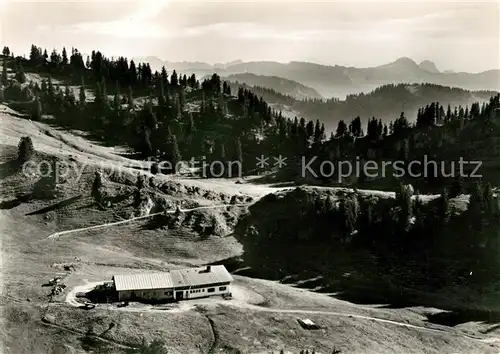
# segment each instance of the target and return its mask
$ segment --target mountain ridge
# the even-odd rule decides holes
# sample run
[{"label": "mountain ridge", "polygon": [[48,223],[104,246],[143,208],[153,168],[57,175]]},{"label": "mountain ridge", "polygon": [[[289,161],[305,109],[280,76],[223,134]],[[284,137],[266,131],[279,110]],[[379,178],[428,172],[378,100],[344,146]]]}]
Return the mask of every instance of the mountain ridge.
[{"label": "mountain ridge", "polygon": [[[350,94],[368,92],[379,86],[387,84],[411,83],[428,83],[440,85],[457,87],[469,90],[500,90],[500,69],[493,69],[477,73],[439,71],[434,63],[428,60],[424,60],[419,64],[409,57],[401,57],[392,62],[374,67],[359,68],[336,65],[334,66],[301,61],[291,61],[287,63],[268,61],[231,62],[221,65],[215,65],[199,62],[161,62],[169,70],[175,70],[188,74],[195,73],[198,77],[216,73],[222,76],[227,76],[235,74],[249,73],[266,76],[274,76],[293,81],[312,88],[319,92],[323,97],[344,97]],[[153,71],[161,69],[156,60],[152,66]]]},{"label": "mountain ridge", "polygon": [[240,74],[232,74],[221,78],[221,79],[238,84],[243,83],[253,87],[256,86],[265,87],[276,91],[284,95],[290,96],[298,100],[309,99],[321,99],[323,98],[319,92],[313,88],[304,85],[295,81],[282,78],[283,77],[273,76],[258,75],[251,73],[242,73]]}]

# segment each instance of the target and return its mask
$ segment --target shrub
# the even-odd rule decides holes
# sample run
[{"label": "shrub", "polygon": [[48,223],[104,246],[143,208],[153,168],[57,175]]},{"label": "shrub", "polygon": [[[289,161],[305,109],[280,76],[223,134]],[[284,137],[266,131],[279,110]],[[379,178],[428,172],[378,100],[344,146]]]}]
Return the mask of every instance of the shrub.
[{"label": "shrub", "polygon": [[36,121],[40,121],[42,117],[42,108],[41,103],[38,97],[39,96],[37,96],[34,101],[32,115],[32,119]]},{"label": "shrub", "polygon": [[18,146],[18,161],[23,162],[23,163],[30,160],[35,152],[33,144],[31,137],[27,136],[21,138],[19,143]]},{"label": "shrub", "polygon": [[159,172],[159,164],[155,162],[155,163],[152,164],[150,170],[152,174],[158,174]]}]

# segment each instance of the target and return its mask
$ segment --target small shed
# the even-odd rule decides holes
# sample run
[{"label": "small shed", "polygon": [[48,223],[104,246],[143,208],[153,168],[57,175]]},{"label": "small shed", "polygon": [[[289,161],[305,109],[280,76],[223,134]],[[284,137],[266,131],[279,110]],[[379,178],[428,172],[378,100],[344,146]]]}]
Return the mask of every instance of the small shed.
[{"label": "small shed", "polygon": [[311,330],[319,329],[320,327],[312,321],[309,319],[300,319],[299,317],[298,321],[302,328],[306,329]]}]

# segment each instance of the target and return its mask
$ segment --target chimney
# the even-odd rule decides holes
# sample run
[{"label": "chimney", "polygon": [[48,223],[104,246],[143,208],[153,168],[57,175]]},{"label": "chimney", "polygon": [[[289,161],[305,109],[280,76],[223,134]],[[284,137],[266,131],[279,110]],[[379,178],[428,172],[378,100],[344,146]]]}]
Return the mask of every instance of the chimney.
[{"label": "chimney", "polygon": [[209,265],[207,265],[206,272],[210,272],[211,270],[211,266]]}]

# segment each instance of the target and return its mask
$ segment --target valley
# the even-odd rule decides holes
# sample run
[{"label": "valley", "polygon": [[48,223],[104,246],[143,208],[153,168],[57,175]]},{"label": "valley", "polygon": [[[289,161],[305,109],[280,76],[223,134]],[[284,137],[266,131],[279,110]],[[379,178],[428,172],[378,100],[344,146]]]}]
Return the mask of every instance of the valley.
[{"label": "valley", "polygon": [[[498,348],[492,333],[482,335],[490,326],[477,323],[451,327],[427,323],[426,315],[440,310],[420,307],[392,309],[377,305],[358,305],[295,286],[236,275],[236,288],[243,300],[239,300],[238,295],[231,301],[202,301],[154,311],[144,307],[119,309],[113,306],[98,306],[92,313],[73,308],[71,297],[78,287],[88,282],[110,279],[112,274],[166,269],[181,266],[203,264],[242,255],[244,250],[230,233],[221,238],[214,236],[202,240],[188,229],[150,229],[148,220],[132,222],[120,226],[84,231],[54,239],[46,238],[57,231],[114,221],[122,211],[120,204],[102,212],[85,197],[80,202],[42,214],[29,215],[58,201],[31,201],[10,209],[2,209],[3,290],[3,310],[6,317],[4,337],[7,348],[16,353],[28,352],[65,351],[75,348],[107,350],[114,353],[131,351],[145,338],[149,341],[160,339],[175,353],[194,353],[210,351],[210,327],[205,317],[213,319],[218,332],[218,347],[225,352],[244,352],[259,353],[282,347],[295,352],[301,348],[316,348],[316,352],[328,353],[329,348],[341,348],[342,352],[428,352],[431,347],[454,351],[495,353]],[[2,161],[12,160],[13,156],[9,152],[21,135],[32,135],[36,152],[58,156],[62,159],[69,155],[86,165],[82,180],[75,184],[70,180],[63,186],[66,197],[80,193],[89,194],[85,178],[89,178],[95,168],[121,168],[133,181],[136,171],[127,167],[135,161],[117,156],[112,148],[107,148],[66,132],[48,135],[43,132],[53,129],[43,123],[27,121],[8,114],[2,114]],[[164,177],[165,181],[186,188],[190,185],[224,194],[248,195],[258,198],[279,189],[269,186],[248,183],[236,184],[230,180],[191,180],[180,177]],[[69,291],[48,300],[46,291],[41,285],[54,274],[62,274]],[[14,197],[19,188],[29,182],[20,175],[2,176],[3,200]],[[308,316],[325,328],[316,334],[300,329],[295,318]],[[19,342],[14,340],[25,331],[37,334],[32,340]],[[75,270],[68,273],[59,268],[64,264],[74,264]],[[113,189],[127,189],[130,185],[114,182]],[[214,202],[198,198],[197,202],[209,205]],[[180,193],[179,198],[189,198],[189,194]],[[115,329],[105,330],[113,322]],[[382,331],[385,341],[379,342]],[[259,338],[258,343],[249,338]]]},{"label": "valley", "polygon": [[[202,62],[166,62],[151,56],[130,60],[94,50],[87,56],[74,47],[50,52],[32,43],[29,55],[15,55],[5,46],[0,57],[0,117],[1,349],[6,353],[237,354],[500,353],[500,259],[500,99],[497,70],[474,74],[441,72],[433,62],[401,58],[389,64],[364,68],[319,65],[307,62],[239,61],[213,65]],[[225,272],[221,282],[214,268]],[[429,161],[437,167],[429,173]],[[119,289],[117,277],[126,285]]]}]

